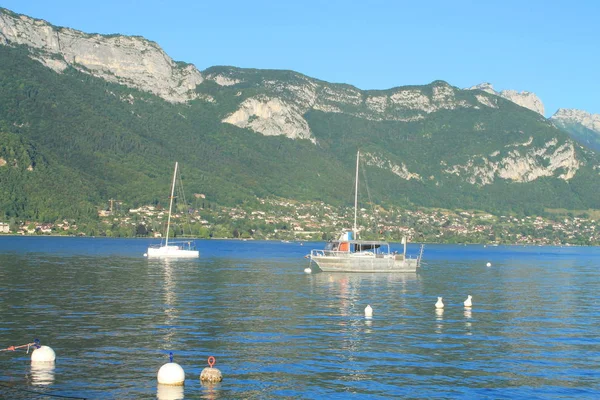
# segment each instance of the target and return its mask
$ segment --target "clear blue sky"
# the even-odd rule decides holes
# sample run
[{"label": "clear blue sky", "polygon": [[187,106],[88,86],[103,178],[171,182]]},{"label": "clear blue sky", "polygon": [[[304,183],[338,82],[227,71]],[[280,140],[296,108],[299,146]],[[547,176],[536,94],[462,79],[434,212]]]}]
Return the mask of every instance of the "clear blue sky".
[{"label": "clear blue sky", "polygon": [[0,0],[0,6],[22,14],[89,33],[138,35],[157,42],[173,59],[194,64],[200,70],[216,65],[229,65],[247,68],[272,69],[290,69],[327,82],[347,83],[362,89],[386,89],[398,86],[428,83],[439,79],[461,88],[488,81],[498,90],[511,89],[536,93],[544,103],[547,117],[560,108],[576,108],[600,115],[600,1],[592,0],[553,1],[527,0],[438,0],[405,1],[399,0],[342,1],[336,0],[244,0],[211,1],[195,0]]}]

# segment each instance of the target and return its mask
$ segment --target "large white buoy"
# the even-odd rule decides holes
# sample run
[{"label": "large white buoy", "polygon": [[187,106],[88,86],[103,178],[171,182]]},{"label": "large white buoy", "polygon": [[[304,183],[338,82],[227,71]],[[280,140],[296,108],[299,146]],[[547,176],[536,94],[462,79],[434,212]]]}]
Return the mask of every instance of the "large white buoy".
[{"label": "large white buoy", "polygon": [[184,384],[185,378],[185,373],[182,367],[178,364],[173,361],[173,353],[170,353],[170,362],[163,365],[159,370],[157,374],[157,379],[159,384],[180,386]]},{"label": "large white buoy", "polygon": [[486,266],[489,267],[491,267],[492,264],[489,262],[487,262]]},{"label": "large white buoy", "polygon": [[312,273],[312,269],[309,267],[308,267],[304,269],[304,271],[306,274],[310,274]]},{"label": "large white buoy", "polygon": [[469,294],[467,298],[464,302],[464,306],[467,307],[472,307],[472,296],[470,295]]},{"label": "large white buoy", "polygon": [[373,310],[371,306],[369,305],[367,305],[364,310],[365,317],[368,318],[372,318],[373,314]]},{"label": "large white buoy", "polygon": [[39,338],[34,340],[35,345],[35,349],[31,355],[31,359],[32,363],[52,363],[56,360],[56,355],[53,349],[48,346],[40,345]]},{"label": "large white buoy", "polygon": [[220,370],[213,367],[216,362],[215,356],[209,356],[208,361],[209,366],[203,369],[200,375],[200,381],[204,383],[216,383],[221,382],[223,378]]},{"label": "large white buoy", "polygon": [[442,300],[442,297],[438,297],[438,299],[435,305],[435,307],[439,309],[444,308],[444,304]]}]

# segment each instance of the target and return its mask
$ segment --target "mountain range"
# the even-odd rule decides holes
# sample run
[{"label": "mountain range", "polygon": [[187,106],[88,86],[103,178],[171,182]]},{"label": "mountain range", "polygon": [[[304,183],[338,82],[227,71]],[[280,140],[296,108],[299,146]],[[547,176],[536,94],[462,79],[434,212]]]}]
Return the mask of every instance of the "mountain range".
[{"label": "mountain range", "polygon": [[595,191],[600,182],[600,117],[578,110],[560,110],[547,120],[542,103],[532,92],[496,91],[488,84],[462,90],[443,81],[381,90],[361,90],[350,85],[329,83],[291,71],[244,69],[219,65],[200,71],[190,64],[174,61],[155,43],[136,36],[88,34],[0,9],[0,164],[0,209],[7,218],[50,220],[61,218],[91,218],[111,199],[118,199],[130,206],[164,202],[174,160],[182,163],[186,189],[205,204],[239,204],[270,196],[343,205],[352,202],[354,160],[358,148],[363,154],[368,192],[361,194],[384,206],[466,208],[496,212],[541,213],[550,208],[583,209],[600,208]]}]

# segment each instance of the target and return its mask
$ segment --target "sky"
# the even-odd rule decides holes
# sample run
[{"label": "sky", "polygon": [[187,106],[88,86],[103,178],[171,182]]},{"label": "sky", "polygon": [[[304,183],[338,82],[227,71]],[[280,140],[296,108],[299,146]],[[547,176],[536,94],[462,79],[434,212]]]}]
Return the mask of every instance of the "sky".
[{"label": "sky", "polygon": [[0,6],[15,12],[88,33],[136,35],[154,41],[173,59],[193,64],[201,71],[216,64],[247,68],[292,70],[326,82],[350,84],[364,90],[426,84],[441,79],[456,87],[465,88],[485,82],[491,83],[497,91],[510,89],[535,93],[544,103],[546,117],[552,116],[560,108],[573,108],[600,115],[600,0],[422,0],[418,1],[390,0],[343,1],[339,0],[225,0],[221,1],[189,0],[0,0]]}]

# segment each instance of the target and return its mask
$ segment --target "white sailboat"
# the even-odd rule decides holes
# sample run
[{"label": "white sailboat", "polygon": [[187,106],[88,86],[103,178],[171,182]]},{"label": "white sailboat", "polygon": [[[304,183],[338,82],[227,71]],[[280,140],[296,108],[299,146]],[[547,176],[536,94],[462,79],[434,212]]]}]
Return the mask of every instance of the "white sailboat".
[{"label": "white sailboat", "polygon": [[199,251],[196,249],[195,242],[191,240],[187,241],[169,241],[170,226],[173,202],[178,169],[178,163],[176,161],[171,190],[166,233],[164,244],[149,246],[146,255],[149,258],[199,258]]},{"label": "white sailboat", "polygon": [[415,272],[420,264],[421,255],[414,259],[406,257],[406,239],[401,240],[405,247],[403,253],[391,252],[389,243],[385,241],[368,241],[358,239],[357,217],[358,203],[358,175],[360,152],[357,152],[354,209],[354,222],[353,229],[344,231],[338,239],[330,241],[326,244],[325,249],[311,250],[309,257],[323,272]]}]

